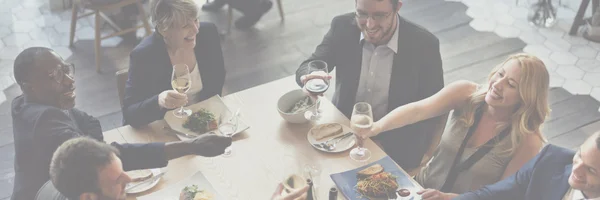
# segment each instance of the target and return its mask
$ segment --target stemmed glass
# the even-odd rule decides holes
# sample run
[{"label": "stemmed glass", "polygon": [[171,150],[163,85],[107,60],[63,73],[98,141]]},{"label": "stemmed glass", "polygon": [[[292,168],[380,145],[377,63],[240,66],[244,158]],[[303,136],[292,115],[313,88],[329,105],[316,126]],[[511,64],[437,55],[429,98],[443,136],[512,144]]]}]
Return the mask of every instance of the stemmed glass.
[{"label": "stemmed glass", "polygon": [[[303,87],[314,96],[317,96],[315,101],[316,105],[314,111],[309,110],[305,112],[305,118],[309,120],[316,120],[320,119],[321,115],[319,110],[320,102],[320,96],[325,92],[326,92],[329,86],[329,81],[325,78],[317,78],[308,80]],[[313,60],[308,63],[308,74],[315,74],[320,75],[324,77],[328,77],[328,68],[327,63],[321,60]]]},{"label": "stemmed glass", "polygon": [[[237,114],[239,111],[237,113],[227,119],[225,115],[222,114],[219,118],[219,121],[218,130],[223,136],[230,137],[230,138],[236,133],[238,126],[238,119]],[[221,155],[224,157],[231,157],[232,155],[232,147],[230,146],[225,149],[223,154]]]},{"label": "stemmed glass", "polygon": [[[185,64],[177,64],[173,66],[173,67],[171,84],[173,89],[178,92],[182,94],[184,94],[189,91],[190,88],[192,83],[191,82],[190,72],[189,67]],[[190,116],[193,112],[191,110],[186,108],[182,105],[180,109],[177,109],[173,111],[173,113],[176,117],[181,118]]]},{"label": "stemmed glass", "polygon": [[363,102],[359,102],[354,105],[353,112],[351,118],[351,128],[354,130],[357,143],[357,147],[351,150],[350,155],[351,159],[360,162],[365,162],[369,160],[371,156],[371,151],[363,147],[363,139],[359,136],[355,134],[358,133],[370,130],[373,124],[372,108],[370,104]]}]

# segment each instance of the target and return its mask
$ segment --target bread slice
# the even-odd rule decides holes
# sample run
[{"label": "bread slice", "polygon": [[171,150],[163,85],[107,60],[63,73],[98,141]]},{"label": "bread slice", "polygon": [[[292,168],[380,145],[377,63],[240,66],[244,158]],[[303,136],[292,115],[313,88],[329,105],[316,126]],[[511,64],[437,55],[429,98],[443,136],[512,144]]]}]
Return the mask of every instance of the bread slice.
[{"label": "bread slice", "polygon": [[132,182],[138,182],[146,180],[152,177],[153,175],[152,171],[148,169],[142,169],[144,170],[139,170],[129,171],[125,173],[132,179]]},{"label": "bread slice", "polygon": [[357,174],[361,177],[366,177],[377,174],[383,172],[384,168],[379,164],[374,164],[376,165],[373,165],[357,172]]},{"label": "bread slice", "polygon": [[343,132],[343,128],[340,124],[334,123],[328,123],[330,124],[325,124],[319,125],[315,127],[311,130],[311,133],[314,139],[318,141],[328,137],[334,136],[342,133]]}]

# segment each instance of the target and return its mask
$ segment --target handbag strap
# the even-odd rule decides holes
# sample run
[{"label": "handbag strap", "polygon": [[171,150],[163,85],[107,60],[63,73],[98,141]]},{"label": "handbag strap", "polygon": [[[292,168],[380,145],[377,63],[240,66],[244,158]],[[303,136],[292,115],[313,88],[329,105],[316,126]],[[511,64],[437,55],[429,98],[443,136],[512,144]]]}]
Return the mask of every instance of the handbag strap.
[{"label": "handbag strap", "polygon": [[473,134],[479,124],[481,117],[482,113],[481,109],[477,109],[473,125],[469,127],[467,134],[462,142],[457,154],[453,162],[452,166],[444,183],[440,191],[445,192],[450,192],[458,176],[462,171],[467,170],[473,166],[476,162],[483,158],[496,144],[504,139],[508,135],[510,131],[510,127],[506,129],[491,139],[468,158],[463,163],[459,163],[461,159],[467,144],[470,138]]}]

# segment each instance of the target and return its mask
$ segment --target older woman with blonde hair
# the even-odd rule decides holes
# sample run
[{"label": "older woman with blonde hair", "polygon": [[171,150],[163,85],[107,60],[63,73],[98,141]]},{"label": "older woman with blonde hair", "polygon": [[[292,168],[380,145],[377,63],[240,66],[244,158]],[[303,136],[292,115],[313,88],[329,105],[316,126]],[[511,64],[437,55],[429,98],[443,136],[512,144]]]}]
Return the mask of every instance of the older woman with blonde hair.
[{"label": "older woman with blonde hair", "polygon": [[548,103],[549,75],[544,63],[534,56],[526,54],[517,54],[511,56],[493,69],[489,76],[487,84],[480,85],[470,81],[458,81],[450,84],[431,97],[399,107],[375,123],[370,130],[359,132],[362,137],[370,137],[387,130],[401,127],[451,112],[448,125],[432,158],[426,166],[422,168],[415,178],[426,190],[419,192],[424,199],[451,199],[457,193],[467,192],[498,181],[514,173],[537,154],[546,141],[539,129],[550,111]]},{"label": "older woman with blonde hair", "polygon": [[[215,25],[211,23],[199,22],[198,15],[198,7],[193,0],[152,0],[151,5],[152,20],[156,27],[156,31],[150,36],[144,39],[130,54],[130,62],[129,75],[125,90],[124,104],[122,109],[124,124],[128,124],[134,127],[138,127],[163,118],[167,111],[204,100],[213,96],[221,94],[225,78],[225,70],[219,34]],[[186,94],[182,94],[172,89],[171,80],[173,66],[186,64],[190,72],[191,85],[189,90]]]}]

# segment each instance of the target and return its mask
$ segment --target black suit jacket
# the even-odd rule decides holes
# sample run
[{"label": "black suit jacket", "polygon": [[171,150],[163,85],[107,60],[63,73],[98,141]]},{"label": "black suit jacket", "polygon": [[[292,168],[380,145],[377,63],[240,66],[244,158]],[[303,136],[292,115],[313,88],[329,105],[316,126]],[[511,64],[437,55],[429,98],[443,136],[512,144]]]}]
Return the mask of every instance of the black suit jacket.
[{"label": "black suit jacket", "polygon": [[[65,111],[55,107],[33,102],[24,95],[15,98],[12,103],[12,114],[15,149],[15,179],[12,200],[34,200],[36,193],[49,178],[49,166],[54,152],[62,143],[70,139],[84,136],[93,138],[99,141],[103,141],[103,132],[99,121],[94,117],[75,108]],[[120,157],[123,162],[124,170],[165,167],[167,164],[166,156],[164,152],[164,143],[134,144],[122,144],[112,143],[121,153]]]},{"label": "black suit jacket", "polygon": [[[172,65],[162,35],[155,31],[151,36],[144,39],[130,54],[130,64],[128,80],[126,84],[123,109],[122,107],[124,125],[130,125],[134,127],[139,127],[163,118],[165,113],[169,110],[160,107],[158,104],[158,95],[165,90],[172,90],[171,82],[172,70]],[[202,22],[199,27],[199,31],[196,37],[195,53],[199,70],[200,70],[203,88],[199,94],[199,100],[204,100],[218,94],[221,95],[225,79],[225,70],[219,34],[215,25],[211,23],[206,23]]]},{"label": "black suit jacket", "polygon": [[[439,48],[439,41],[434,35],[423,28],[399,16],[398,53],[394,56],[388,100],[389,111],[403,105],[429,97],[439,91],[444,85],[442,63]],[[332,21],[330,29],[309,59],[303,62],[296,72],[296,80],[301,87],[300,77],[308,72],[307,63],[313,60],[322,60],[328,63],[331,72],[336,66],[336,90],[332,101],[347,117],[351,116],[359,83],[362,61],[362,46],[360,42],[361,32],[357,25],[353,12],[335,17]],[[376,139],[380,141],[385,151],[400,165],[407,170],[417,167],[428,148],[432,137],[444,123],[445,115],[380,134]]]}]

